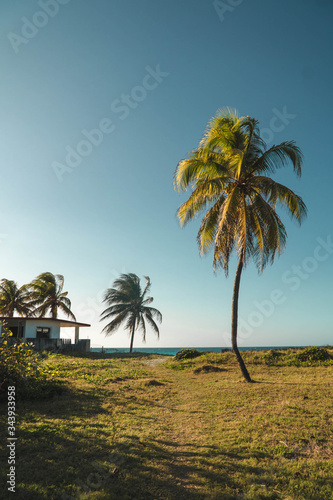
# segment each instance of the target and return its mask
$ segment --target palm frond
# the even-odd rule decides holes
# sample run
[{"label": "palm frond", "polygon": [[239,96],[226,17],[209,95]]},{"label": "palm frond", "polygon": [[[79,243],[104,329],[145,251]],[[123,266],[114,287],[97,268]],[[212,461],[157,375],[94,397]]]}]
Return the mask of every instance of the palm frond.
[{"label": "palm frond", "polygon": [[69,300],[69,306],[65,303],[61,302],[58,304],[58,308],[63,311],[66,315],[75,321],[76,321],[76,317],[75,316],[71,310],[70,308],[71,304]]},{"label": "palm frond", "polygon": [[286,243],[286,233],[284,225],[275,210],[278,203],[287,209],[291,216],[301,223],[305,218],[307,210],[302,198],[289,189],[277,183],[267,176],[290,163],[296,175],[300,177],[303,157],[301,151],[294,141],[286,141],[278,145],[274,145],[268,149],[260,134],[258,121],[248,116],[239,118],[236,111],[227,109],[218,112],[210,121],[198,148],[190,153],[189,158],[183,160],[178,164],[175,174],[175,186],[180,192],[191,186],[192,192],[187,201],[182,204],[176,213],[182,227],[195,217],[204,212],[197,238],[200,254],[206,253],[210,247],[214,246],[213,269],[221,265],[227,276],[230,256],[236,247],[239,256],[244,257],[244,266],[252,257],[261,271],[268,262],[273,262],[275,255],[280,253]]},{"label": "palm frond", "polygon": [[114,333],[120,326],[127,317],[128,315],[128,311],[126,310],[119,314],[109,323],[103,328],[102,333],[105,333],[106,335],[110,335]]},{"label": "palm frond", "polygon": [[102,321],[114,317],[112,316],[117,316],[121,314],[128,313],[132,310],[132,308],[131,304],[123,305],[125,304],[114,304],[116,305],[112,305],[104,310],[101,314],[100,317],[100,321]]},{"label": "palm frond", "polygon": [[162,315],[159,310],[155,309],[157,308],[148,307],[144,307],[142,311],[144,315],[148,315],[154,318],[156,318],[157,321],[162,322]]},{"label": "palm frond", "polygon": [[214,180],[205,181],[198,184],[198,185],[189,198],[178,210],[177,213],[181,226],[184,226],[197,215],[206,209],[207,205],[211,204],[218,200],[221,195],[221,183],[219,179],[212,179]]},{"label": "palm frond", "polygon": [[2,279],[0,283],[0,314],[3,316],[14,316],[15,311],[21,316],[31,316],[31,307],[29,303],[29,296],[28,289],[27,285],[24,285],[19,288],[15,281],[6,279]]},{"label": "palm frond", "polygon": [[146,285],[142,294],[142,300],[143,300],[145,296],[149,291],[151,287],[151,282],[149,277],[148,276],[144,276],[146,283]]},{"label": "palm frond", "polygon": [[278,202],[287,209],[291,216],[297,220],[301,224],[307,214],[307,208],[301,197],[296,194],[290,189],[283,185],[276,182],[269,177],[257,176],[253,178],[254,186],[261,191],[263,195],[267,197],[269,204],[275,209]]},{"label": "palm frond", "polygon": [[301,169],[303,158],[301,151],[297,145],[296,147],[295,141],[287,141],[278,145],[274,145],[266,151],[258,158],[254,162],[250,167],[251,171],[259,175],[262,173],[274,173],[278,169],[286,166],[291,161],[294,171],[299,178],[301,175]]},{"label": "palm frond", "polygon": [[138,329],[141,329],[142,333],[142,340],[145,344],[146,340],[146,328],[144,316],[141,312],[138,318]]},{"label": "palm frond", "polygon": [[150,325],[157,335],[157,338],[159,338],[159,329],[153,318],[148,313],[145,318],[146,318],[146,320]]},{"label": "palm frond", "polygon": [[199,246],[201,256],[209,250],[215,239],[218,223],[220,216],[220,211],[222,206],[226,199],[224,195],[221,195],[217,203],[215,203],[213,207],[211,207],[203,218],[201,223],[197,237],[197,241]]},{"label": "palm frond", "polygon": [[58,274],[54,275],[48,271],[37,276],[27,287],[30,306],[36,308],[34,315],[40,316],[46,316],[49,311],[52,317],[54,318],[58,317],[58,310],[62,310],[66,315],[75,320],[75,316],[71,310],[71,303],[67,296],[69,292],[63,292],[64,279],[63,275]]},{"label": "palm frond", "polygon": [[161,321],[163,316],[157,309],[146,306],[153,301],[153,297],[146,297],[146,294],[150,291],[151,283],[149,276],[144,276],[146,284],[142,291],[140,284],[140,280],[137,275],[130,273],[128,274],[122,274],[119,278],[114,281],[112,288],[106,290],[103,301],[108,307],[100,314],[100,321],[107,320],[111,318],[114,319],[101,330],[107,334],[113,333],[123,322],[125,328],[131,336],[138,328],[142,330],[143,334],[143,339],[145,342],[146,334],[146,330],[145,319],[155,317]]}]

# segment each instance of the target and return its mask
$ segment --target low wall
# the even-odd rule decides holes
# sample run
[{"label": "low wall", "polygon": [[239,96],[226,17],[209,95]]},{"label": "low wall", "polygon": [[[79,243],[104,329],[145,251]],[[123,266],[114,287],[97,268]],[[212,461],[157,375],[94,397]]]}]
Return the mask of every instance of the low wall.
[{"label": "low wall", "polygon": [[[47,339],[39,338],[41,339],[33,338],[21,338],[20,341],[24,341],[26,343],[32,343],[37,350],[53,350],[56,352],[60,352],[64,350],[69,351],[90,352],[90,339],[79,339],[77,343],[71,343],[71,339]],[[9,337],[7,340],[9,345],[13,344],[18,340],[14,337]],[[0,347],[4,338],[0,336]]]},{"label": "low wall", "polygon": [[79,339],[77,343],[73,344],[65,344],[63,348],[68,351],[75,351],[86,352],[90,352],[90,339]]},{"label": "low wall", "polygon": [[37,350],[45,350],[53,348],[59,352],[63,350],[74,351],[86,352],[90,352],[90,339],[79,339],[77,343],[73,344],[71,343],[71,339],[43,339],[29,338],[25,338],[24,341],[28,343],[30,342],[33,343]]}]

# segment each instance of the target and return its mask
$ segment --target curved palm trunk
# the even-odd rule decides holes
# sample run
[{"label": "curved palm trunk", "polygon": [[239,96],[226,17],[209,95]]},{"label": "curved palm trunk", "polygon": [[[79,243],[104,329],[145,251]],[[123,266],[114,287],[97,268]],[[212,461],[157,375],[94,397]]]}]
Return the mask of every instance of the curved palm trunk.
[{"label": "curved palm trunk", "polygon": [[243,267],[243,259],[241,255],[238,264],[234,284],[232,304],[232,339],[232,347],[235,354],[241,370],[244,377],[247,382],[252,382],[251,378],[248,372],[237,346],[237,340],[238,318],[238,304],[239,292],[240,280]]},{"label": "curved palm trunk", "polygon": [[131,336],[130,347],[129,353],[132,353],[133,345],[134,338],[135,326],[135,320],[132,328]]}]

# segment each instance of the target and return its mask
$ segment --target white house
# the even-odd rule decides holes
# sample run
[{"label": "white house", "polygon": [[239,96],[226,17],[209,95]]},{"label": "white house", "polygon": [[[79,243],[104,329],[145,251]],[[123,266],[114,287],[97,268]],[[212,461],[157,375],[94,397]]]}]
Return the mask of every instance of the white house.
[{"label": "white house", "polygon": [[3,331],[5,326],[13,333],[13,337],[26,339],[30,342],[32,342],[38,347],[44,348],[53,345],[58,347],[62,345],[66,346],[66,348],[74,345],[67,339],[60,339],[60,330],[62,327],[66,328],[71,327],[75,328],[75,345],[80,346],[81,350],[90,351],[90,339],[80,340],[79,337],[79,331],[80,327],[90,327],[90,324],[80,323],[75,321],[69,320],[47,318],[23,317],[0,317],[1,327],[1,334]]}]

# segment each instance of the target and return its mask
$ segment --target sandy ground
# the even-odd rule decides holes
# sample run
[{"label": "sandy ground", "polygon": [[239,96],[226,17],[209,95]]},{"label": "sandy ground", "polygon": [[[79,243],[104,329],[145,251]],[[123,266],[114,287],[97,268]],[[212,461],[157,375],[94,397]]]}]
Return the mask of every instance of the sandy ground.
[{"label": "sandy ground", "polygon": [[171,356],[160,356],[162,357],[152,359],[145,362],[145,364],[151,366],[155,366],[160,364],[171,358]]}]

